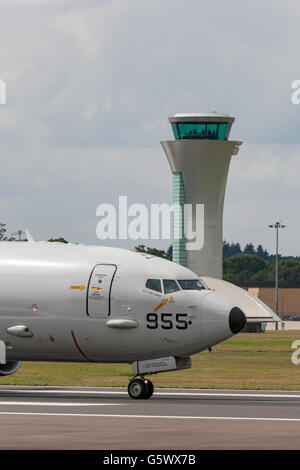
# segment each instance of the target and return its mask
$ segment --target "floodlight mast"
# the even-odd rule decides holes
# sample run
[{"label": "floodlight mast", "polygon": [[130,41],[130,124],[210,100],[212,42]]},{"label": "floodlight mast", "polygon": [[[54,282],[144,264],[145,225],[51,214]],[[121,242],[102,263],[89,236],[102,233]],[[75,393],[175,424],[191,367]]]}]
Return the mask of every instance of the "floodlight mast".
[{"label": "floodlight mast", "polygon": [[[279,228],[286,228],[286,225],[283,225],[280,221],[268,226],[270,228],[275,228],[276,230],[276,258],[275,283],[275,312],[278,317],[278,303],[279,305],[278,298],[278,232]],[[278,330],[278,322],[276,322],[276,330]]]}]

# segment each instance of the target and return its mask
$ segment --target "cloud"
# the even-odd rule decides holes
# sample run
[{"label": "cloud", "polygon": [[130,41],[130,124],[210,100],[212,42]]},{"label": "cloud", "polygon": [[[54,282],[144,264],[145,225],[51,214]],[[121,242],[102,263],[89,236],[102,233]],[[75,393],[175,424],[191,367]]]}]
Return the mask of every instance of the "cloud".
[{"label": "cloud", "polygon": [[288,225],[288,229],[281,236],[280,250],[285,256],[293,253],[299,255],[300,251],[298,243],[299,215],[300,159],[300,145],[263,144],[252,144],[244,143],[237,157],[232,157],[225,202],[224,221],[224,234],[226,239],[240,241],[243,245],[252,240],[256,245],[261,243],[268,248],[271,252],[275,251],[275,239],[268,226],[279,220]]},{"label": "cloud", "polygon": [[238,157],[232,161],[225,205],[224,234],[233,240],[264,242],[271,250],[272,243],[261,227],[280,217],[290,220],[285,251],[300,255],[295,235],[300,228],[297,216],[299,177],[298,155],[300,142],[299,125],[300,108],[291,103],[291,81],[300,79],[298,67],[299,3],[293,0],[284,4],[276,0],[217,1],[191,0],[184,2],[177,0],[142,2],[138,0],[92,0],[40,1],[3,0],[0,7],[3,39],[0,45],[0,78],[7,82],[7,104],[0,107],[1,192],[4,221],[15,227],[31,224],[43,238],[57,233],[83,242],[94,242],[95,209],[100,200],[115,201],[118,194],[126,193],[138,202],[169,202],[171,198],[171,174],[159,141],[173,138],[167,117],[177,112],[217,111],[226,112],[236,117],[231,138],[245,141]]}]

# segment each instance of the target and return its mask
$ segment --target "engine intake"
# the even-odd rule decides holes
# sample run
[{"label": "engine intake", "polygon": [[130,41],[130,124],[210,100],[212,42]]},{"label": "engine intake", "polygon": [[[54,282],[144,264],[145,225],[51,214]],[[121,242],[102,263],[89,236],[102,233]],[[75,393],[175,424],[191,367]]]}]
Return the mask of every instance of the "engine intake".
[{"label": "engine intake", "polygon": [[0,376],[7,376],[12,374],[16,372],[20,367],[22,363],[21,361],[9,361],[5,364],[0,364]]}]

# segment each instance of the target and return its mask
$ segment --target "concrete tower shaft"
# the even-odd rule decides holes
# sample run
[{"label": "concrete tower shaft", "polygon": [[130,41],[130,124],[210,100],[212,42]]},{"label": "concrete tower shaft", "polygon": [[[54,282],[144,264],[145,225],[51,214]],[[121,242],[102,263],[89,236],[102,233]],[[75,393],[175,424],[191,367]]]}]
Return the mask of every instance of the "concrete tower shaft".
[{"label": "concrete tower shaft", "polygon": [[[173,240],[173,261],[186,265],[190,269],[200,275],[204,275],[222,279],[223,214],[223,210],[226,185],[231,156],[237,154],[241,142],[227,141],[233,118],[228,116],[212,113],[208,114],[176,115],[170,119],[176,140],[161,142],[169,162],[174,177],[173,198],[173,203],[188,204],[204,204],[204,244],[201,250],[186,250],[184,241]],[[195,211],[193,209],[192,218],[193,228],[196,228]]]}]

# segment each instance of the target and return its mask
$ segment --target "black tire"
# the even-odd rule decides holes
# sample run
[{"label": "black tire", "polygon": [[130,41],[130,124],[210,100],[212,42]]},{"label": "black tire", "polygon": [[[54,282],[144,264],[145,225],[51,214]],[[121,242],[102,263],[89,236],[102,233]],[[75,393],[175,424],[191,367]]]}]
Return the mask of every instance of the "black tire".
[{"label": "black tire", "polygon": [[128,392],[129,396],[133,399],[139,399],[144,398],[145,394],[146,394],[147,390],[146,386],[143,380],[139,379],[134,379],[129,382],[128,387]]},{"label": "black tire", "polygon": [[149,380],[147,380],[147,384],[145,384],[146,386],[146,390],[144,396],[141,398],[148,399],[153,395],[154,389],[153,383]]}]

